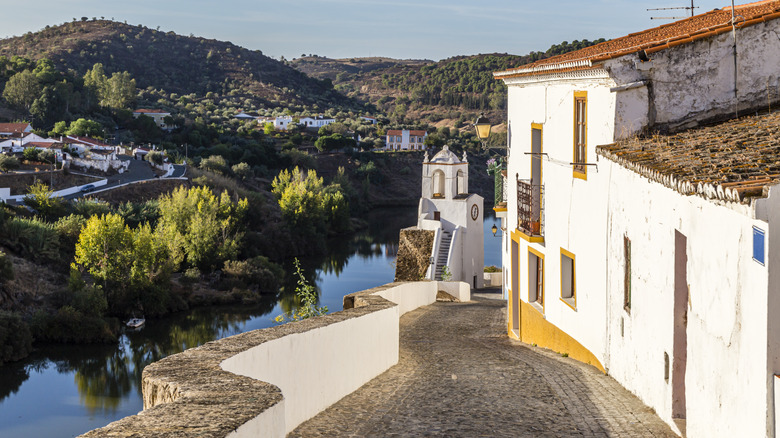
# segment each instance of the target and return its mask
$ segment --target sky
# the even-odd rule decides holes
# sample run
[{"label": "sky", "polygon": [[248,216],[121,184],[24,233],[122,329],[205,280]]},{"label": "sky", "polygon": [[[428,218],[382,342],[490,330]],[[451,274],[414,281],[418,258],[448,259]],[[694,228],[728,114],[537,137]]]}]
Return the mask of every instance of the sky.
[{"label": "sky", "polygon": [[[259,50],[270,57],[291,59],[310,54],[334,58],[381,56],[403,59],[424,59],[439,60],[454,56],[484,53],[507,53],[521,55],[534,51],[542,51],[563,41],[617,37],[664,24],[672,20],[651,20],[651,17],[685,16],[691,12],[684,10],[646,11],[650,8],[690,6],[690,0],[493,0],[489,1],[437,0],[295,0],[291,1],[243,0],[222,1],[204,0],[0,0],[4,18],[0,27],[0,38],[15,36],[82,17],[101,17],[176,33],[228,41],[248,49]],[[730,5],[730,0],[694,0],[697,14]],[[738,0],[737,5],[748,1]]]}]

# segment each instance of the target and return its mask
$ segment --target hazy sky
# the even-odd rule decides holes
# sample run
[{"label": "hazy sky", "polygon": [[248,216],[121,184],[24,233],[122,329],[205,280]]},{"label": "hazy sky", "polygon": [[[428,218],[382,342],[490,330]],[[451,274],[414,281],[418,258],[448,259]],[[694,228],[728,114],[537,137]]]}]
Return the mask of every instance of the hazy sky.
[{"label": "hazy sky", "polygon": [[[386,56],[396,58],[423,58],[437,60],[457,55],[500,52],[522,55],[534,50],[543,51],[553,44],[581,39],[612,38],[663,24],[670,20],[650,20],[654,16],[680,16],[690,12],[681,10],[647,12],[647,8],[690,6],[690,0],[494,0],[490,1],[438,0],[295,0],[291,1],[241,0],[224,1],[202,0],[24,0],[0,0],[3,19],[0,25],[0,38],[23,34],[84,16],[108,18],[176,33],[225,40],[250,49],[258,49],[275,58],[282,56],[289,59],[310,53],[335,58],[374,56]],[[698,13],[730,5],[729,0],[695,0]]]}]

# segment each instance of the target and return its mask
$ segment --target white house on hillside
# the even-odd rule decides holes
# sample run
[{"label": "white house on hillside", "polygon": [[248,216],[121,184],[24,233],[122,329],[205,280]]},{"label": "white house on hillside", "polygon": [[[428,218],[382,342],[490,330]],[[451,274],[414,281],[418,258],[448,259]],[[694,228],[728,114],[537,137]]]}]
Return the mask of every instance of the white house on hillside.
[{"label": "white house on hillside", "polygon": [[279,116],[277,117],[258,117],[258,123],[262,126],[268,123],[272,123],[275,130],[287,130],[288,125],[293,122],[293,116]]},{"label": "white house on hillside", "polygon": [[426,149],[424,142],[427,137],[427,132],[423,130],[387,130],[386,137],[385,150],[422,150]]},{"label": "white house on hillside", "polygon": [[500,212],[504,231],[503,259],[508,307],[508,336],[558,351],[606,371],[658,413],[674,430],[692,436],[775,436],[776,374],[780,373],[780,268],[773,266],[773,255],[780,258],[780,218],[780,151],[780,115],[776,113],[694,129],[744,113],[776,108],[780,83],[780,0],[771,0],[736,7],[736,55],[729,8],[714,11],[493,75],[508,85],[509,144],[506,211]]},{"label": "white house on hillside", "polygon": [[19,123],[0,123],[0,137],[18,136],[18,135],[32,132],[32,126],[28,123],[21,122]]},{"label": "white house on hillside", "polygon": [[29,143],[55,143],[59,140],[45,138],[31,132],[18,134],[4,141],[0,141],[0,152],[20,153],[27,147]]},{"label": "white house on hillside", "polygon": [[318,129],[323,126],[326,126],[332,123],[335,123],[336,119],[322,116],[316,116],[314,117],[304,117],[300,118],[299,123],[306,128],[314,129]]},{"label": "white house on hillside", "polygon": [[137,118],[143,115],[147,116],[152,118],[157,126],[164,130],[169,131],[173,130],[176,127],[166,124],[164,119],[172,114],[171,113],[158,109],[138,109],[133,112],[133,117]]}]

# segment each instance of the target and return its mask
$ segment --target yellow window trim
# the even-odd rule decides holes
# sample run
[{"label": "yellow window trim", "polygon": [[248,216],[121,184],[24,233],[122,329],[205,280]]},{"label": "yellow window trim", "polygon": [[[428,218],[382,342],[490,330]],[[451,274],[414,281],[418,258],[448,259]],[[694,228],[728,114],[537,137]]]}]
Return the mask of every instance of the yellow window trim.
[{"label": "yellow window trim", "polygon": [[[532,132],[535,129],[540,131],[540,148],[541,148],[540,152],[543,153],[544,151],[544,135],[543,124],[537,123],[531,123]],[[540,179],[539,184],[542,184],[543,178],[543,162],[541,162],[541,155],[540,157],[540,176],[539,174]],[[533,155],[531,155],[530,165],[531,167],[529,175],[533,175]]]},{"label": "yellow window trim", "polygon": [[[545,257],[543,253],[540,252],[529,246],[528,248],[528,252],[535,255],[543,261],[542,268],[542,289],[541,293],[543,298],[541,307],[542,309],[541,314],[544,315],[545,314],[546,298],[545,292],[546,284],[545,280],[546,264],[544,261]],[[537,296],[537,301],[531,302],[530,297],[530,283],[529,285],[528,295],[527,299],[528,303],[533,305],[535,304],[534,308],[540,305],[537,303],[538,299]]]},{"label": "yellow window trim", "polygon": [[524,233],[518,229],[516,233],[519,238],[524,240],[530,243],[544,243],[544,237],[542,236],[531,236]]},{"label": "yellow window trim", "polygon": [[[577,99],[585,99],[585,135],[584,133],[585,151],[584,162],[587,162],[587,113],[588,109],[587,98],[587,91],[574,91],[573,126],[573,155],[572,162],[577,162],[577,155],[576,150],[577,146],[576,142],[577,136]],[[578,179],[587,180],[587,167],[585,167],[583,171],[573,169],[573,177]]]},{"label": "yellow window trim", "polygon": [[[560,250],[560,254],[569,258],[572,260],[572,297],[568,299],[563,297],[563,271],[561,267],[560,272],[561,276],[560,280],[561,292],[559,298],[560,300],[573,310],[576,311],[577,309],[577,298],[576,275],[576,258],[574,254],[568,251],[561,247]],[[573,306],[569,301],[573,301]]]}]

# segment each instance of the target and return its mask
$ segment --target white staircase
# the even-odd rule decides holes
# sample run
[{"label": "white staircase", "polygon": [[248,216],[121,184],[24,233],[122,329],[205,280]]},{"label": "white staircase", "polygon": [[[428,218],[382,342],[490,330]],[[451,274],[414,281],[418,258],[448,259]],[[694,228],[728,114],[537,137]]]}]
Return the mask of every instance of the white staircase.
[{"label": "white staircase", "polygon": [[440,281],[442,280],[442,273],[443,267],[447,265],[448,259],[449,249],[451,244],[452,238],[452,233],[442,229],[441,234],[441,239],[438,252],[436,259],[435,280]]}]

